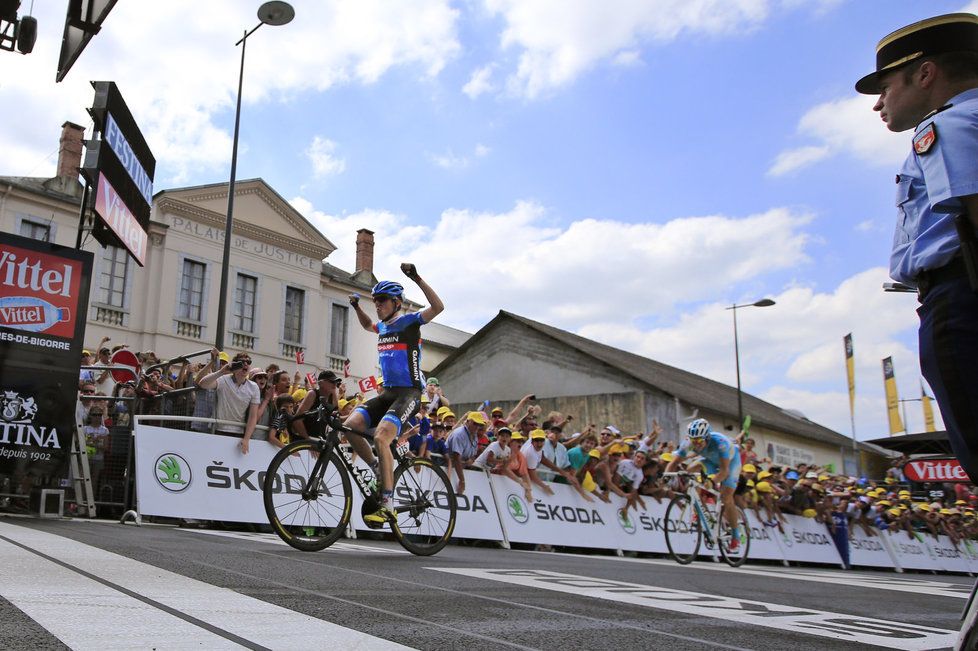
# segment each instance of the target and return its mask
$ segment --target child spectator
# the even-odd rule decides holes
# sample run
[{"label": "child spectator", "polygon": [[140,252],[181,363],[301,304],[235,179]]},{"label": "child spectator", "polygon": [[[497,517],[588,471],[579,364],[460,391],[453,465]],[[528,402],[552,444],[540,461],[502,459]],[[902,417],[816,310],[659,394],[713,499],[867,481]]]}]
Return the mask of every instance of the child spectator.
[{"label": "child spectator", "polygon": [[295,400],[289,393],[282,393],[275,398],[275,408],[276,414],[271,423],[268,435],[268,441],[275,447],[281,448],[288,444],[291,440],[291,426],[296,404]]}]

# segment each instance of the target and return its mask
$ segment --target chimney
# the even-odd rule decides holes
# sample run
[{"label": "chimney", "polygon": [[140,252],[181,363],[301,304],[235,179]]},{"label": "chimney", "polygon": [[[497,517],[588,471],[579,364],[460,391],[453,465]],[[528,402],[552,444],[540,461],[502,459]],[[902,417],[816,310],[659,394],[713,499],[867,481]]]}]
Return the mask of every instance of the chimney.
[{"label": "chimney", "polygon": [[63,123],[59,149],[56,177],[67,180],[77,181],[82,158],[84,127],[67,121]]},{"label": "chimney", "polygon": [[355,273],[359,274],[363,273],[372,276],[373,268],[374,233],[367,229],[361,229],[357,231],[356,248],[356,256]]}]

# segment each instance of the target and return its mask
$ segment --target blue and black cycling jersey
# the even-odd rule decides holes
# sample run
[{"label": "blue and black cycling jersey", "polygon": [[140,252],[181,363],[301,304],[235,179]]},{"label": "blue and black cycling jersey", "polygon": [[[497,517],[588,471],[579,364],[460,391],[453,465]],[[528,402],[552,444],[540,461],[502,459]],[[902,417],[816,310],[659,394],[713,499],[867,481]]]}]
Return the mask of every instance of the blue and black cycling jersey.
[{"label": "blue and black cycling jersey", "polygon": [[400,316],[388,322],[376,322],[373,327],[378,334],[378,356],[385,387],[407,387],[423,389],[425,384],[421,368],[421,343],[420,328],[424,321],[420,313],[408,313]]}]

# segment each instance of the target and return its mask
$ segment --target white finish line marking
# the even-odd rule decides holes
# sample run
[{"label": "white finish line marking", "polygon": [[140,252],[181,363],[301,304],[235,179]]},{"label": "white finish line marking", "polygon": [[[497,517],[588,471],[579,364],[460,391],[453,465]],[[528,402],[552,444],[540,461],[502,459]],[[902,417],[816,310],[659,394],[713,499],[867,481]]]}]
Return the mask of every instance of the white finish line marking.
[{"label": "white finish line marking", "polygon": [[171,572],[56,535],[0,522],[0,571],[0,594],[69,646],[76,649],[137,648],[236,648],[269,649],[320,648],[327,641],[343,649],[405,649],[401,645]]},{"label": "white finish line marking", "polygon": [[[286,543],[274,533],[261,533],[179,528],[178,531],[189,533],[267,543],[289,547]],[[405,550],[385,547],[378,547],[350,542],[337,541],[321,552],[358,552],[382,554],[409,555],[410,553]]]},{"label": "white finish line marking", "polygon": [[[929,579],[919,579],[903,575],[875,574],[863,573],[849,570],[760,567],[743,566],[736,568],[707,561],[696,561],[691,564],[683,567],[708,571],[755,575],[770,578],[788,579],[794,581],[801,580],[854,587],[861,587],[965,599],[970,595],[972,585]],[[657,559],[648,559],[610,556],[600,558],[605,560],[663,566],[674,568],[678,565],[673,560]],[[557,555],[553,552],[534,552],[526,553]],[[573,558],[581,558],[577,555],[565,554]]]},{"label": "white finish line marking", "polygon": [[831,638],[836,640],[875,645],[896,649],[917,650],[934,649],[953,646],[957,632],[905,623],[736,598],[540,570],[427,567],[432,570],[523,586],[701,616]]}]

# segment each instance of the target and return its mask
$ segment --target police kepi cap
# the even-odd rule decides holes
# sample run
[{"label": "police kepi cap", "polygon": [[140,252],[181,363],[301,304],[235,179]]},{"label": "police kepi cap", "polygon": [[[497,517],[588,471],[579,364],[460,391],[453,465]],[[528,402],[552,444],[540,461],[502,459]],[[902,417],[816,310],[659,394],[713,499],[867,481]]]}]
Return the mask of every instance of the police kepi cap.
[{"label": "police kepi cap", "polygon": [[880,93],[879,82],[880,75],[926,56],[958,51],[978,51],[978,16],[970,13],[954,13],[934,17],[908,25],[884,37],[878,44],[876,50],[876,70],[860,79],[854,87],[859,93],[872,95]]}]

